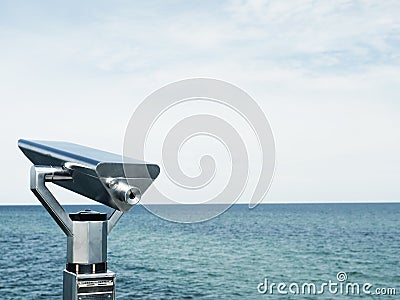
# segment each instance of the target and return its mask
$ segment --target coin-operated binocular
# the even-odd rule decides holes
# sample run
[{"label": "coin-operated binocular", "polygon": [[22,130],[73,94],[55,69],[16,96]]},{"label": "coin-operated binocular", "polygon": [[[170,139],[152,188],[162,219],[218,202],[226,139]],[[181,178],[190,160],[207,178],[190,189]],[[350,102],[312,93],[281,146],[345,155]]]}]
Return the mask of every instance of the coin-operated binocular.
[{"label": "coin-operated binocular", "polygon": [[[48,212],[67,236],[67,261],[63,276],[63,300],[80,299],[115,299],[115,274],[107,269],[107,237],[122,215],[129,210],[139,201],[141,196],[152,183],[159,173],[159,166],[121,156],[115,154],[65,142],[21,140],[18,141],[18,146],[33,164],[30,177],[30,188]],[[45,185],[48,181],[89,198],[114,209],[110,215],[89,210],[68,214]]]}]

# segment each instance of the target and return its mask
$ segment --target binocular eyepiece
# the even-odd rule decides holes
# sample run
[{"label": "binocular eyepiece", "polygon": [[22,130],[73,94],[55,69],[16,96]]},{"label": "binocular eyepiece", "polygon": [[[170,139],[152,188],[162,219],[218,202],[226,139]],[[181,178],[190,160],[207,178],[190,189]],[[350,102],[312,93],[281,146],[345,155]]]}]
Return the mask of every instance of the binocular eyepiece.
[{"label": "binocular eyepiece", "polygon": [[111,179],[106,180],[106,185],[110,188],[110,192],[115,195],[115,197],[119,199],[121,201],[123,201],[131,205],[135,205],[139,202],[141,197],[141,193],[139,189],[135,187],[131,187],[128,183],[122,180],[113,179],[109,178]]}]

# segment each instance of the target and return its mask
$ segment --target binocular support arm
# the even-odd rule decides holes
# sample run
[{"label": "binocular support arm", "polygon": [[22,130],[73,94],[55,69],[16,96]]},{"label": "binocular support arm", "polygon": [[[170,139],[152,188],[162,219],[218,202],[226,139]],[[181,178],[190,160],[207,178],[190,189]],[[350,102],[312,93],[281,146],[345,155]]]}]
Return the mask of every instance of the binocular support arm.
[{"label": "binocular support arm", "polygon": [[107,232],[109,235],[111,231],[122,216],[124,214],[123,212],[118,210],[114,210],[114,211],[108,219],[107,228]]},{"label": "binocular support arm", "polygon": [[[31,167],[30,182],[30,188],[31,190],[62,230],[67,236],[72,237],[73,235],[73,223],[68,214],[46,186],[44,183],[63,180],[72,180],[71,172],[66,169],[61,167],[43,166],[35,165]],[[123,212],[115,209],[108,219],[107,226],[108,235],[124,213]]]},{"label": "binocular support arm", "polygon": [[67,236],[72,237],[73,235],[73,225],[72,221],[69,216],[60,204],[55,198],[45,185],[45,182],[51,182],[55,180],[72,180],[72,176],[70,175],[68,171],[60,167],[42,166],[35,166],[35,165],[31,167],[30,186],[31,190],[39,200],[51,216],[56,222]]}]

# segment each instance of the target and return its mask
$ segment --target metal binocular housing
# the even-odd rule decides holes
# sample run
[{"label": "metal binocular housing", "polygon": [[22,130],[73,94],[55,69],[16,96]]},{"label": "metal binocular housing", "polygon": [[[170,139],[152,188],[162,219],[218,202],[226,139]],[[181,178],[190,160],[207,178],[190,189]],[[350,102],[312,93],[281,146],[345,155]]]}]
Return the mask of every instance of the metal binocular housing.
[{"label": "metal binocular housing", "polygon": [[[122,215],[129,210],[136,204],[158,175],[160,171],[157,165],[148,163],[99,150],[71,143],[54,141],[37,141],[20,139],[17,145],[33,164],[30,177],[30,188],[48,212],[67,236],[67,263],[64,271],[63,294],[63,300],[78,299],[115,299],[115,274],[107,269],[107,237]],[[113,212],[109,215],[89,210],[68,214],[45,185],[50,182],[112,208]]]}]

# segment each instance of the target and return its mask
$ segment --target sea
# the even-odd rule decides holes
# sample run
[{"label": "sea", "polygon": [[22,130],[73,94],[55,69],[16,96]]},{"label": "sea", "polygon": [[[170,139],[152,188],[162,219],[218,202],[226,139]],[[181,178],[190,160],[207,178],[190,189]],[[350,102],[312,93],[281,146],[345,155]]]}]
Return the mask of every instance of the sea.
[{"label": "sea", "polygon": [[[223,214],[208,221],[192,224],[183,224],[166,221],[150,213],[146,208],[139,205],[123,216],[108,238],[108,266],[116,275],[116,299],[356,299],[400,299],[400,203],[383,203],[378,204],[262,204],[250,210],[247,205],[234,205]],[[42,206],[0,206],[0,299],[62,299],[62,275],[66,260],[66,237]],[[76,212],[84,209],[88,206],[65,206],[69,212]],[[197,205],[194,212],[209,209],[206,205]],[[103,206],[90,206],[93,210],[104,211]],[[182,206],[182,213],[188,210]]]}]

